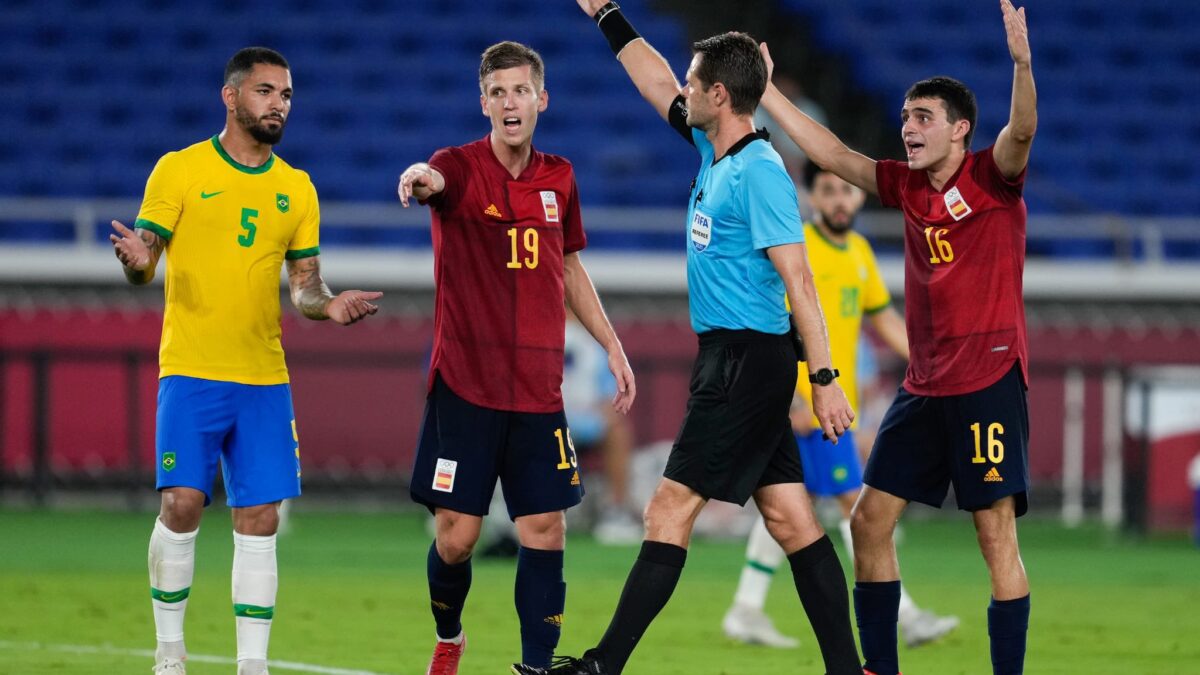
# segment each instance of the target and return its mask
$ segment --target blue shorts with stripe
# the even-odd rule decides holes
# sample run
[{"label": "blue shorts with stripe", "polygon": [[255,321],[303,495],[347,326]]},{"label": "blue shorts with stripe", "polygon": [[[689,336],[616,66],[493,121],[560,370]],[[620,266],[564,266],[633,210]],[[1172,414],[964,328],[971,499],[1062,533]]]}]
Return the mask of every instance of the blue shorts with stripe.
[{"label": "blue shorts with stripe", "polygon": [[797,434],[796,438],[804,471],[805,485],[809,493],[815,496],[835,497],[845,493],[858,491],[862,485],[862,468],[853,431],[847,431],[838,440],[836,445],[825,439],[822,430],[818,428],[806,434]]},{"label": "blue shorts with stripe", "polygon": [[884,417],[865,471],[864,481],[867,485],[898,497],[940,508],[950,484],[954,485],[958,508],[969,511],[985,509],[1004,497],[1014,495],[1016,515],[1024,515],[1028,505],[1028,443],[1029,433],[1026,391],[1019,361],[997,382],[981,390],[957,396],[933,397],[915,396],[902,388]]},{"label": "blue shorts with stripe", "polygon": [[299,447],[289,384],[250,385],[175,375],[160,378],[156,419],[156,485],[159,490],[172,487],[190,487],[205,493],[205,505],[211,502],[213,483],[220,463],[229,507],[245,507],[277,502],[300,495]]},{"label": "blue shorts with stripe", "polygon": [[509,518],[564,510],[580,503],[584,492],[577,460],[564,412],[528,413],[498,410],[475,405],[457,395],[439,376],[427,400],[410,487],[411,498],[433,512],[437,507],[480,517],[487,514],[497,480],[501,481]]}]

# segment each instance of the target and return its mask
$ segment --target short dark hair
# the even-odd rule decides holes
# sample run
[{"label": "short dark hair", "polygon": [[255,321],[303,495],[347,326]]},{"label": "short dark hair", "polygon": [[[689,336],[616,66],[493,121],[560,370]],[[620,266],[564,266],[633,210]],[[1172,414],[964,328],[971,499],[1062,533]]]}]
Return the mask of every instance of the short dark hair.
[{"label": "short dark hair", "polygon": [[914,83],[905,94],[905,101],[923,98],[937,98],[942,100],[946,106],[948,120],[952,123],[965,119],[971,124],[964,140],[964,147],[969,150],[976,127],[978,110],[975,95],[963,82],[946,76],[937,76]]},{"label": "short dark hair", "polygon": [[479,81],[482,92],[484,80],[488,74],[496,71],[528,65],[531,69],[531,74],[535,85],[540,89],[544,87],[544,63],[542,57],[533,49],[523,44],[512,41],[503,41],[489,47],[482,53],[479,74]]},{"label": "short dark hair", "polygon": [[247,74],[258,64],[265,64],[278,66],[291,70],[287,60],[278,52],[272,49],[264,47],[248,47],[241,49],[232,56],[225,67],[224,76],[224,84],[235,88],[239,86]]},{"label": "short dark hair", "polygon": [[811,191],[815,183],[817,175],[826,171],[810,159],[805,161],[802,172],[802,183],[806,190]]},{"label": "short dark hair", "polygon": [[703,55],[696,73],[706,92],[715,83],[722,83],[729,93],[733,113],[740,115],[753,114],[765,91],[767,83],[766,66],[756,41],[746,33],[731,31],[695,42],[692,46],[693,52]]}]

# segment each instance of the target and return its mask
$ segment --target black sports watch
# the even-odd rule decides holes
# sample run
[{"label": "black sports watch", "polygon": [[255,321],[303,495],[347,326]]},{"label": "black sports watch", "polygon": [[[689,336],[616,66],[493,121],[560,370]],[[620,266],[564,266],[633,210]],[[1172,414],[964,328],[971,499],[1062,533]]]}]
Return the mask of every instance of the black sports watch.
[{"label": "black sports watch", "polygon": [[822,368],[809,375],[809,382],[821,386],[826,386],[832,383],[834,379],[838,377],[841,373],[836,369]]}]

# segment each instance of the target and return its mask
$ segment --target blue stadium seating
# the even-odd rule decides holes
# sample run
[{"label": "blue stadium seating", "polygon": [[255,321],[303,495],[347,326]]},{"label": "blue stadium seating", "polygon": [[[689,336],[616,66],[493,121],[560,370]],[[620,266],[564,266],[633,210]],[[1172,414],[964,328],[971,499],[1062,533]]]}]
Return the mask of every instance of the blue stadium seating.
[{"label": "blue stadium seating", "polygon": [[[1200,44],[1200,3],[1151,0],[1123,3],[1100,0],[1055,0],[1026,3],[1039,97],[1039,134],[1033,152],[1027,197],[1031,211],[1117,212],[1133,215],[1200,215],[1200,184],[1195,164],[1200,144]],[[1011,66],[997,2],[964,3],[959,0],[910,0],[901,4],[886,0],[782,0],[783,5],[809,26],[823,49],[838,53],[851,63],[858,85],[877,94],[882,106],[899,109],[904,91],[913,81],[941,73],[963,80],[975,91],[981,106],[976,148],[990,143],[1007,119],[1011,81]]]},{"label": "blue stadium seating", "polygon": [[[584,203],[675,206],[694,173],[696,159],[644,104],[596,31],[571,2],[515,0],[441,0],[425,3],[378,0],[298,0],[270,10],[241,1],[125,0],[6,0],[0,9],[0,120],[11,141],[0,146],[0,194],[39,196],[137,196],[158,155],[211,136],[224,122],[218,94],[223,61],[237,48],[254,43],[276,47],[292,61],[296,88],[295,106],[280,156],[311,173],[325,200],[391,200],[398,171],[439,147],[481,138],[488,129],[477,105],[476,70],[481,49],[502,38],[526,41],[546,56],[550,108],[539,121],[538,148],[568,156],[576,165]],[[1032,212],[1112,211],[1141,215],[1194,215],[1200,212],[1196,151],[1200,145],[1200,3],[1162,0],[1116,3],[1105,0],[1056,0],[1032,4],[1030,19],[1039,94],[1040,130],[1031,164],[1029,201]],[[798,22],[810,25],[821,48],[847,58],[858,87],[875,92],[881,107],[898,112],[903,91],[914,80],[941,72],[964,79],[978,93],[981,110],[977,147],[989,143],[1006,119],[1011,72],[996,2],[964,3],[959,0],[779,0]],[[682,73],[689,57],[681,24],[653,13],[646,0],[627,0],[639,27]]]},{"label": "blue stadium seating", "polygon": [[[406,164],[427,158],[438,147],[468,142],[486,135],[489,124],[479,111],[477,78],[479,53],[500,39],[521,40],[538,49],[546,59],[550,109],[539,119],[538,149],[567,156],[575,164],[584,202],[632,205],[677,205],[695,170],[694,156],[642,101],[594,27],[571,2],[530,2],[526,0],[440,0],[428,4],[382,0],[298,0],[273,9],[231,0],[199,2],[139,0],[35,2],[31,0],[5,0],[0,13],[0,124],[13,141],[0,148],[0,194],[32,196],[138,196],[157,157],[215,134],[225,121],[218,94],[224,62],[237,48],[259,43],[279,49],[291,61],[296,92],[293,114],[278,154],[311,174],[324,200],[392,200],[398,173]],[[681,76],[690,56],[682,28],[635,0],[625,3],[639,16],[639,27],[673,63]]]}]

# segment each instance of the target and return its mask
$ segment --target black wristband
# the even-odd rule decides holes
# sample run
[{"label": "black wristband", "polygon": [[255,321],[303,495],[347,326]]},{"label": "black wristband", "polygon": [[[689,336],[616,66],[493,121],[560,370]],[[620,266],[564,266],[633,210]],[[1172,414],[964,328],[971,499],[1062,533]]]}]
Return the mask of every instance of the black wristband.
[{"label": "black wristband", "polygon": [[620,9],[620,6],[615,2],[610,1],[598,9],[593,18],[598,26],[605,16],[609,13]]},{"label": "black wristband", "polygon": [[622,13],[616,2],[610,2],[599,9],[594,17],[601,31],[607,40],[614,55],[618,55],[624,47],[641,36]]}]

